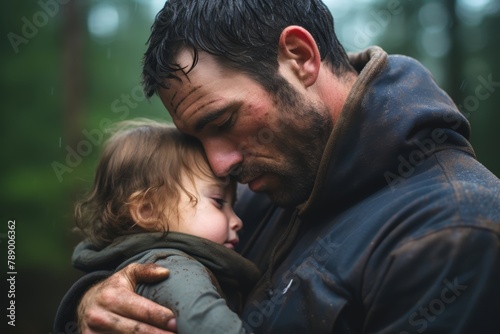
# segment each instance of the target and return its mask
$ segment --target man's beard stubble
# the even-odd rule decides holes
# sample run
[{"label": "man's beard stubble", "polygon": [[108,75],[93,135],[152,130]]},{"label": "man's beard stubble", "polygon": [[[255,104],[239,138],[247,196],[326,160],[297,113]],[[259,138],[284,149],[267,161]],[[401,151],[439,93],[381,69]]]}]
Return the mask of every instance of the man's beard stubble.
[{"label": "man's beard stubble", "polygon": [[333,124],[328,107],[324,105],[316,105],[310,101],[301,101],[301,94],[283,78],[279,93],[274,95],[276,109],[281,111],[279,115],[279,127],[273,130],[273,140],[266,145],[273,145],[283,156],[285,161],[268,164],[254,164],[248,163],[243,165],[238,179],[249,179],[265,174],[273,175],[279,179],[278,185],[273,188],[264,190],[276,205],[284,207],[295,207],[308,199],[313,189],[324,150],[333,128]]},{"label": "man's beard stubble", "polygon": [[294,207],[306,201],[309,197],[313,189],[318,171],[325,147],[332,129],[332,119],[312,106],[307,109],[307,117],[301,120],[307,120],[307,124],[301,128],[293,127],[293,125],[282,133],[287,137],[279,141],[280,146],[280,150],[287,159],[284,173],[281,176],[280,188],[269,194],[274,203],[280,206],[287,207]]}]

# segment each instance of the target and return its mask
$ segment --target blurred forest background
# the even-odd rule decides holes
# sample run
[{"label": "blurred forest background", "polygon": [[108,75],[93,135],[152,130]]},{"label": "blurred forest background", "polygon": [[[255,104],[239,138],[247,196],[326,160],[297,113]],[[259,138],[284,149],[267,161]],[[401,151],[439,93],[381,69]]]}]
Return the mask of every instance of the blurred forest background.
[{"label": "blurred forest background", "polygon": [[[16,220],[16,328],[9,326],[7,333],[50,333],[55,312],[62,295],[81,274],[70,267],[70,256],[78,238],[71,232],[73,203],[92,183],[94,169],[105,127],[109,122],[138,117],[149,117],[166,120],[168,116],[157,98],[147,101],[142,92],[139,79],[142,56],[154,16],[163,4],[162,0],[42,0],[38,1],[5,1],[0,16],[2,38],[0,51],[2,116],[1,211],[0,243],[3,273],[7,273],[7,220]],[[404,54],[418,59],[428,67],[440,85],[449,93],[472,124],[472,141],[479,160],[499,177],[500,173],[500,157],[498,153],[500,116],[500,0],[444,0],[440,1],[382,0],[327,0],[336,21],[337,34],[348,51],[358,51],[376,43],[390,53]],[[4,279],[2,296],[9,291]],[[69,326],[66,333],[75,333]],[[2,327],[7,324],[3,314]]]}]

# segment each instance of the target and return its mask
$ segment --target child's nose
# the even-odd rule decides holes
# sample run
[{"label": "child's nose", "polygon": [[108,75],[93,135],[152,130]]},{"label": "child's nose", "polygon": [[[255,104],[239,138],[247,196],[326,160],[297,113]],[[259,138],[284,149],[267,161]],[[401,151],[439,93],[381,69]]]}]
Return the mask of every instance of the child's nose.
[{"label": "child's nose", "polygon": [[233,212],[232,211],[232,215],[230,223],[230,228],[235,231],[240,231],[243,226],[242,220]]}]

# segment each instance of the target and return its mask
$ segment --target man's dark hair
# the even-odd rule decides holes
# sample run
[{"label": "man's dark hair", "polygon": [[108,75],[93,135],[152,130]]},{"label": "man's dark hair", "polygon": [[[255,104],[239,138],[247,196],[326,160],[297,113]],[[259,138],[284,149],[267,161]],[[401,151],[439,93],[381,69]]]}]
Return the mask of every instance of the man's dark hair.
[{"label": "man's dark hair", "polygon": [[[317,43],[322,60],[329,64],[333,72],[339,76],[348,71],[352,71],[345,51],[335,35],[333,18],[327,6],[321,0],[169,0],[155,18],[143,63],[143,83],[145,92],[149,98],[156,93],[166,78],[178,78],[176,72],[181,70],[187,73],[196,65],[199,51],[203,51],[213,55],[221,66],[241,71],[249,75],[271,93],[284,81],[278,74],[278,42],[283,29],[291,25],[301,26],[310,32]],[[182,69],[175,61],[181,48],[191,48],[194,53],[194,59],[190,69]]]}]

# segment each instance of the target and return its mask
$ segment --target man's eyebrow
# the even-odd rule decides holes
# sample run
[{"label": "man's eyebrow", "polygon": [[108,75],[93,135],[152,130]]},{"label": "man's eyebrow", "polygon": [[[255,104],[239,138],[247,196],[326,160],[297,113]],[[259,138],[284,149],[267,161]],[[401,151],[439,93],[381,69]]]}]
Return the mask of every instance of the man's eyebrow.
[{"label": "man's eyebrow", "polygon": [[196,132],[200,132],[204,127],[224,114],[231,108],[229,106],[218,110],[212,111],[214,112],[209,112],[202,117],[196,122],[195,126],[195,130]]}]

